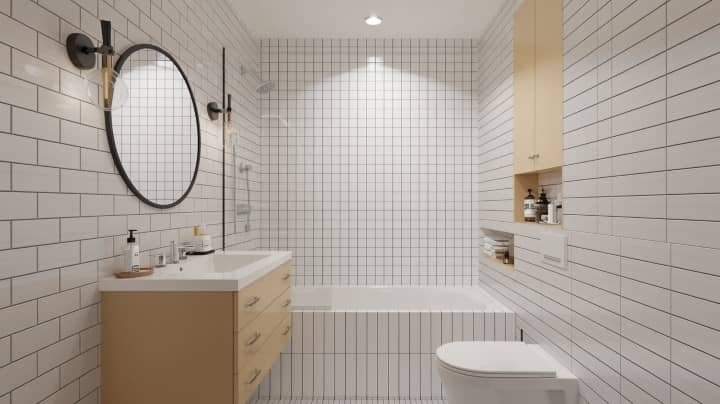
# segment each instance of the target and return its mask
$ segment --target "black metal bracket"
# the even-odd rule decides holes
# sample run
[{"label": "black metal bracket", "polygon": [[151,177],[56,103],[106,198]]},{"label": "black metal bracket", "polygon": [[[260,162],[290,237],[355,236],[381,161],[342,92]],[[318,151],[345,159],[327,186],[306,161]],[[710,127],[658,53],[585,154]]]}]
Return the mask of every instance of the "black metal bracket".
[{"label": "black metal bracket", "polygon": [[94,68],[96,63],[96,59],[95,54],[108,55],[113,56],[115,52],[111,44],[111,34],[112,30],[110,21],[102,20],[101,27],[103,42],[101,46],[96,47],[92,40],[86,35],[81,33],[73,33],[68,36],[66,40],[66,49],[69,57],[74,66],[82,70],[88,70]]}]

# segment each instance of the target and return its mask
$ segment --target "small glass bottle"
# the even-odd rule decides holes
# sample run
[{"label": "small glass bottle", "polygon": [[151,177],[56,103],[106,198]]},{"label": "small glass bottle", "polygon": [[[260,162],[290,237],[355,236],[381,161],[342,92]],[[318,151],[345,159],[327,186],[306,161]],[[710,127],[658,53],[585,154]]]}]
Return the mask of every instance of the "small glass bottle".
[{"label": "small glass bottle", "polygon": [[540,195],[536,203],[536,212],[535,216],[536,222],[541,223],[542,221],[541,219],[544,215],[547,219],[549,201],[545,192],[544,189],[541,189]]},{"label": "small glass bottle", "polygon": [[523,214],[525,222],[532,222],[536,221],[536,201],[531,189],[528,189],[528,195],[524,198],[523,203]]},{"label": "small glass bottle", "polygon": [[509,250],[506,250],[504,253],[503,259],[503,263],[507,265],[511,264],[510,253],[509,255]]}]

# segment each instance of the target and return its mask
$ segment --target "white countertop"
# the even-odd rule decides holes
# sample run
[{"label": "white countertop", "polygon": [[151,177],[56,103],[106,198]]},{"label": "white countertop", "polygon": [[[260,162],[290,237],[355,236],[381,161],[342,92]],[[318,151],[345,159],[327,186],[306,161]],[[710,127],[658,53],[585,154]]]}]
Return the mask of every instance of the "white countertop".
[{"label": "white countertop", "polygon": [[191,256],[177,264],[170,264],[163,268],[155,268],[155,272],[151,275],[143,277],[130,279],[118,279],[113,276],[100,279],[99,290],[103,292],[175,291],[236,291],[240,290],[291,259],[291,251],[254,251],[233,251],[219,252],[203,256]]}]

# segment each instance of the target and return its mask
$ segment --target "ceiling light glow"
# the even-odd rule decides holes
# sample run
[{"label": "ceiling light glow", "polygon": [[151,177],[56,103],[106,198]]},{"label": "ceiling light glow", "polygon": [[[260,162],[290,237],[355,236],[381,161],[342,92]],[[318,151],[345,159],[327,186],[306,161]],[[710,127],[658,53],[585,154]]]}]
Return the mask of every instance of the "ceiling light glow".
[{"label": "ceiling light glow", "polygon": [[376,26],[380,25],[383,21],[380,17],[375,15],[371,15],[366,18],[365,21],[366,24],[372,26]]}]

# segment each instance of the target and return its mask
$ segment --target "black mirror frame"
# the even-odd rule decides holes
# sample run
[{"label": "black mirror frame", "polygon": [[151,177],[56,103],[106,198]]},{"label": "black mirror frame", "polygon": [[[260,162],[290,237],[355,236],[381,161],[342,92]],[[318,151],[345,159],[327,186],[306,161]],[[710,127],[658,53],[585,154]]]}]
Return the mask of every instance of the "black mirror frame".
[{"label": "black mirror frame", "polygon": [[130,47],[123,52],[118,59],[114,67],[116,79],[118,78],[123,65],[130,55],[139,50],[144,49],[152,49],[164,55],[173,63],[180,73],[184,80],[190,95],[195,114],[197,133],[197,150],[196,163],[192,179],[187,189],[180,198],[169,204],[159,204],[150,200],[139,191],[132,182],[124,168],[116,146],[112,123],[112,109],[104,111],[105,119],[106,133],[110,149],[115,165],[124,181],[133,194],[146,204],[159,209],[168,209],[178,205],[187,197],[192,190],[196,181],[200,165],[201,147],[201,134],[199,116],[196,102],[192,88],[186,75],[175,58],[163,49],[155,45],[149,44],[138,44]]}]

